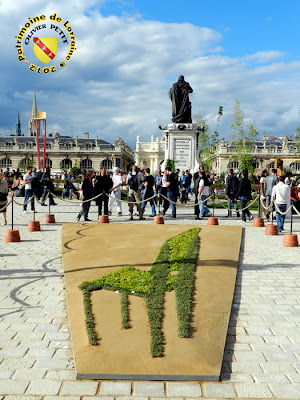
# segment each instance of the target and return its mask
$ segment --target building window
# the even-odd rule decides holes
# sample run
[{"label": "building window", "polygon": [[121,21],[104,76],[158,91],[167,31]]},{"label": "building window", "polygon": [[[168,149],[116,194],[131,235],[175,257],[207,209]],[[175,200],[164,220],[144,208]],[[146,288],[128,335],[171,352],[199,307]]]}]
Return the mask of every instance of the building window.
[{"label": "building window", "polygon": [[3,158],[1,161],[1,168],[10,168],[12,165],[12,161],[8,158]]},{"label": "building window", "polygon": [[45,168],[52,168],[52,160],[51,160],[48,158],[46,158],[45,161]]},{"label": "building window", "polygon": [[121,159],[119,158],[114,159],[116,160],[116,167],[121,168]]},{"label": "building window", "polygon": [[270,169],[274,169],[275,167],[275,162],[273,161],[269,163],[269,167]]},{"label": "building window", "polygon": [[260,164],[257,160],[255,163],[255,168],[258,169],[260,168]]},{"label": "building window", "polygon": [[68,170],[72,168],[72,161],[68,159],[65,159],[61,161],[60,166],[62,170]]},{"label": "building window", "polygon": [[239,162],[237,161],[231,161],[230,163],[229,161],[228,168],[236,169],[239,169]]},{"label": "building window", "polygon": [[25,158],[21,159],[19,163],[19,167],[21,170],[22,171],[26,171],[27,167],[32,166],[33,166],[33,160],[28,158]]},{"label": "building window", "polygon": [[46,147],[47,149],[51,149],[52,148],[52,144],[50,143],[46,143]]},{"label": "building window", "polygon": [[81,170],[85,169],[88,170],[86,169],[91,169],[92,167],[92,161],[88,159],[85,159],[81,161],[80,164],[80,168]]},{"label": "building window", "polygon": [[106,168],[104,169],[111,170],[112,168],[112,161],[110,160],[103,160],[101,163],[101,168]]},{"label": "building window", "polygon": [[299,174],[300,170],[300,162],[294,162],[290,164],[290,167],[293,172],[298,172]]}]

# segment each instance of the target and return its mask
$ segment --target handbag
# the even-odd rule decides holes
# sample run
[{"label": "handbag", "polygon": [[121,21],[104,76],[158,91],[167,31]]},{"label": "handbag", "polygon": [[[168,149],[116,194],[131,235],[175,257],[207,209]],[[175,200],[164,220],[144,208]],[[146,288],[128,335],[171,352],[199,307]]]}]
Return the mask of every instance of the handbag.
[{"label": "handbag", "polygon": [[0,201],[6,201],[7,199],[7,194],[3,192],[0,192]]}]

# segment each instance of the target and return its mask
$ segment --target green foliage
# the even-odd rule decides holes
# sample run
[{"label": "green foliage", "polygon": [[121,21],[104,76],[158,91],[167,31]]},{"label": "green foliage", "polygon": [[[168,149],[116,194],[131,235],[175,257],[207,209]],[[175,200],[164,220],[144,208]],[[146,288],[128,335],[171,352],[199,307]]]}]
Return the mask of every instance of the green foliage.
[{"label": "green foliage", "polygon": [[196,227],[194,230],[195,233],[185,255],[185,258],[180,266],[178,274],[178,278],[175,282],[175,288],[176,304],[178,320],[178,337],[188,337],[190,329],[190,321],[192,301],[192,296],[193,292],[195,275],[194,272],[197,258],[199,243],[199,239],[198,235],[199,229],[196,233]]},{"label": "green foliage", "polygon": [[149,292],[146,294],[145,299],[150,327],[151,337],[151,351],[152,357],[162,357],[164,348],[163,349],[164,338],[162,330],[164,303],[165,284],[168,271],[168,266],[169,248],[166,242],[162,247],[152,269],[153,273],[153,278]]},{"label": "green foliage", "polygon": [[167,167],[169,167],[173,170],[171,171],[175,171],[175,160],[171,159],[167,159],[165,165]]},{"label": "green foliage", "polygon": [[86,325],[88,338],[91,345],[96,345],[97,343],[97,333],[96,335],[94,320],[91,307],[91,303],[90,290],[85,290],[84,288],[83,293],[84,301],[84,308],[86,319]]},{"label": "green foliage", "polygon": [[253,122],[245,126],[244,119],[244,112],[241,110],[239,100],[235,99],[233,114],[233,121],[231,127],[232,128],[231,137],[237,151],[237,157],[234,158],[239,161],[240,165],[240,169],[248,169],[249,175],[253,174],[255,167],[255,161],[249,153],[252,151],[253,143],[258,133]]},{"label": "green foliage", "polygon": [[119,290],[130,293],[133,291],[138,295],[144,296],[149,290],[153,275],[148,272],[137,269],[131,266],[126,266],[115,272],[110,273],[97,280],[89,282],[89,285],[93,285],[93,290],[98,290],[104,288],[110,290]]},{"label": "green foliage", "polygon": [[203,131],[200,131],[199,138],[199,149],[200,147],[199,155],[201,163],[204,166],[205,170],[210,170],[214,161],[217,144],[219,140],[219,134],[218,132],[220,120],[223,115],[223,107],[219,106],[218,114],[217,119],[217,129],[211,134],[209,130],[209,127],[205,119],[200,115],[194,115],[195,122],[199,127],[203,129]]},{"label": "green foliage", "polygon": [[122,292],[121,297],[121,324],[122,328],[127,329],[129,328],[129,323],[128,298],[128,294],[124,292]]},{"label": "green foliage", "polygon": [[[90,297],[90,293],[95,290],[99,290],[103,288],[110,290],[119,290],[122,292],[121,297],[121,306],[122,328],[129,328],[128,305],[128,293],[140,296],[145,298],[151,335],[151,351],[152,357],[159,357],[163,356],[164,340],[162,329],[164,304],[164,293],[175,289],[176,304],[178,319],[178,333],[179,337],[187,337],[189,334],[192,294],[194,281],[194,272],[199,244],[198,234],[201,228],[193,228],[167,240],[161,248],[159,253],[150,271],[141,271],[131,266],[127,266],[115,272],[110,273],[96,280],[90,281],[84,281],[79,287],[83,291],[87,330],[90,344],[97,344],[97,337],[94,327]],[[170,270],[180,271],[175,276],[170,274]]]},{"label": "green foliage", "polygon": [[78,176],[79,175],[81,171],[79,167],[74,166],[74,168],[73,166],[70,170],[71,175],[72,174],[74,173],[75,176]]}]

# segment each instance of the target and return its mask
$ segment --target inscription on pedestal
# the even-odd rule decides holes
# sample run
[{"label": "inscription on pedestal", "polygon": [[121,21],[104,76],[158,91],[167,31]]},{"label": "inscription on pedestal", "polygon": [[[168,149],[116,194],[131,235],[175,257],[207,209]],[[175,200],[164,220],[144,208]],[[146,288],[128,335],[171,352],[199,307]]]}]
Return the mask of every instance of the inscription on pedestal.
[{"label": "inscription on pedestal", "polygon": [[175,166],[181,170],[186,170],[190,168],[191,168],[191,140],[189,139],[175,139]]}]

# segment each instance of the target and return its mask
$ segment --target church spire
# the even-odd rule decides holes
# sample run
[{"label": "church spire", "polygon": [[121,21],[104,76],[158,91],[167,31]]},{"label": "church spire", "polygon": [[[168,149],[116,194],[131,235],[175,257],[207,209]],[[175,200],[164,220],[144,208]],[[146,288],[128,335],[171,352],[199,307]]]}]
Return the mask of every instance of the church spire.
[{"label": "church spire", "polygon": [[33,104],[32,107],[32,117],[35,118],[37,114],[37,107],[36,96],[36,92],[34,88]]},{"label": "church spire", "polygon": [[34,118],[37,116],[37,107],[36,94],[36,90],[34,89],[33,103],[32,108],[32,112],[29,118],[28,127],[28,136],[36,136],[36,130]]},{"label": "church spire", "polygon": [[20,120],[19,113],[18,111],[18,116],[16,126],[16,136],[21,136],[21,125]]}]

